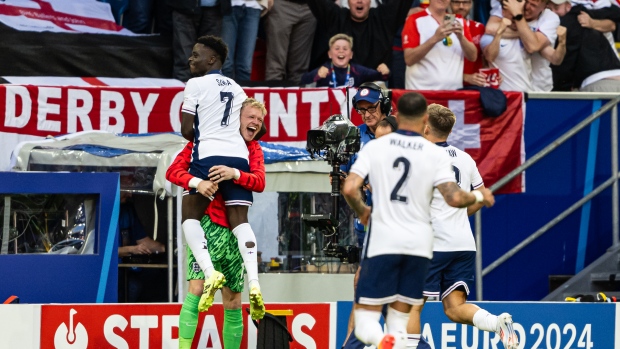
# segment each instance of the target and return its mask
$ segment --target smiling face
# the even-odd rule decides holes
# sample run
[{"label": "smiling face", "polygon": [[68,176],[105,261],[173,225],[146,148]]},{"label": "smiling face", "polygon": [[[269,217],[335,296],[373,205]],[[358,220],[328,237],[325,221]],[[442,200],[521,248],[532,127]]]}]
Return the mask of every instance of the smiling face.
[{"label": "smiling face", "polygon": [[246,142],[252,141],[260,129],[262,125],[264,120],[264,116],[260,108],[250,105],[248,105],[242,108],[240,116],[240,131],[242,136]]},{"label": "smiling face", "polygon": [[331,60],[333,65],[337,67],[342,68],[347,67],[349,63],[353,56],[353,52],[350,44],[347,40],[343,39],[339,39],[334,42],[331,46],[329,52],[328,50],[328,55]]},{"label": "smiling face", "polygon": [[524,11],[524,17],[526,21],[536,20],[545,9],[547,5],[547,1],[543,0],[526,0]]},{"label": "smiling face", "polygon": [[192,53],[188,60],[191,74],[194,76],[201,76],[206,74],[214,63],[216,58],[216,54],[213,50],[206,46],[200,43],[196,43],[193,48]]},{"label": "smiling face", "polygon": [[378,123],[385,117],[381,112],[379,105],[379,102],[373,104],[367,101],[363,100],[356,103],[356,108],[361,111],[361,115],[364,122],[373,132],[376,128]]},{"label": "smiling face", "polygon": [[370,7],[371,1],[369,0],[348,0],[348,3],[352,20],[357,22],[361,22],[367,19],[369,14]]}]

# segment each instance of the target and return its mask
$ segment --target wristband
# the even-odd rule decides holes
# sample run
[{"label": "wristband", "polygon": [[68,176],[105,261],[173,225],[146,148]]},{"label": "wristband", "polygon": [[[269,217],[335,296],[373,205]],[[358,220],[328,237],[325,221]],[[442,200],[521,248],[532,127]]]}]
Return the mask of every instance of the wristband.
[{"label": "wristband", "polygon": [[238,180],[240,177],[240,172],[239,170],[235,168],[234,171],[234,180]]},{"label": "wristband", "polygon": [[475,197],[476,199],[476,201],[474,202],[479,203],[483,202],[484,198],[483,193],[477,190],[475,190],[471,192]]},{"label": "wristband", "polygon": [[193,177],[189,182],[188,186],[190,187],[188,188],[197,188],[198,184],[203,180],[197,177]]}]

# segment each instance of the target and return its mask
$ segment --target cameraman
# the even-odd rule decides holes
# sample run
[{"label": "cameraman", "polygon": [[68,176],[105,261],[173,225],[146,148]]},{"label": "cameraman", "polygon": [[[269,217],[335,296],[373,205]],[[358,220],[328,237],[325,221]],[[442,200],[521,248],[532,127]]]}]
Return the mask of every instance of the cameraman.
[{"label": "cameraman", "polygon": [[[358,126],[360,133],[360,148],[363,148],[367,143],[375,138],[375,132],[380,122],[388,116],[391,110],[391,101],[388,91],[382,89],[376,83],[364,83],[359,87],[357,92],[353,99],[353,106],[361,116],[364,123]],[[354,223],[354,229],[357,237],[360,256],[361,257],[366,232],[365,227],[357,217]],[[352,315],[349,320],[348,333],[343,348],[358,348],[356,344],[360,344],[359,348],[365,348],[365,345],[356,340],[355,336],[350,336],[354,325]],[[350,168],[357,158],[355,153],[350,159],[348,163],[341,166],[341,170],[345,175],[348,174]],[[370,206],[372,203],[371,192],[365,184],[363,190],[363,194],[365,198],[365,203]],[[354,279],[354,287],[356,286],[359,273],[359,266]]]}]

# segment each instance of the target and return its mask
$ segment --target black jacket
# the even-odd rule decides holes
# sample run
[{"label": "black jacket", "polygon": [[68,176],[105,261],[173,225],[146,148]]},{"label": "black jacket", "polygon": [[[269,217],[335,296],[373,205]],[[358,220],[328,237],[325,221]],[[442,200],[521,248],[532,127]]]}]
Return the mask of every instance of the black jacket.
[{"label": "black jacket", "polygon": [[353,37],[353,50],[354,54],[352,62],[375,70],[382,62],[391,67],[392,47],[395,34],[399,27],[404,24],[408,12],[411,7],[413,0],[387,0],[382,4],[375,8],[370,9],[368,18],[362,22],[355,22],[351,18],[349,9],[340,7],[331,0],[308,0],[308,4],[317,21],[317,36],[314,43],[310,68],[313,69],[321,65],[328,60],[327,53],[329,46],[329,38],[338,33],[344,33]]},{"label": "black jacket", "polygon": [[554,91],[569,91],[573,88],[579,88],[586,78],[596,73],[609,70],[620,69],[620,60],[607,39],[602,33],[596,30],[582,27],[579,23],[577,18],[581,11],[588,13],[594,19],[608,19],[617,23],[620,22],[620,8],[613,6],[596,10],[589,10],[581,5],[571,7],[570,11],[560,19],[561,25],[567,28],[566,56],[560,66],[552,66],[554,85]]}]

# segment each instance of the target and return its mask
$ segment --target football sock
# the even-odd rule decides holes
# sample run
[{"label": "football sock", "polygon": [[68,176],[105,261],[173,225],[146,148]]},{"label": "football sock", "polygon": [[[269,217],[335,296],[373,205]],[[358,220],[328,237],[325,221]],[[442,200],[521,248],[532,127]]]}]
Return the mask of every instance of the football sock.
[{"label": "football sock", "polygon": [[198,320],[198,305],[200,297],[190,293],[188,293],[182,306],[179,319],[179,349],[190,349],[196,329]]},{"label": "football sock", "polygon": [[198,264],[205,274],[205,278],[209,277],[214,269],[207,247],[204,232],[198,220],[188,219],[182,223],[182,226],[185,238]]},{"label": "football sock", "polygon": [[393,335],[398,342],[405,342],[407,333],[407,326],[409,318],[409,313],[400,312],[394,309],[390,306],[388,306],[386,320],[387,332]]},{"label": "football sock", "polygon": [[232,232],[237,239],[239,250],[242,256],[247,273],[250,289],[253,287],[258,287],[258,273],[257,252],[256,237],[249,223],[243,223],[234,228]]},{"label": "football sock", "polygon": [[480,309],[474,314],[473,319],[473,323],[475,327],[484,331],[491,332],[496,332],[498,328],[498,317],[495,315],[490,314],[490,313],[483,309]]},{"label": "football sock", "polygon": [[224,309],[224,322],[222,334],[223,334],[224,348],[229,349],[238,349],[240,348],[243,335],[243,328],[242,309]]},{"label": "football sock", "polygon": [[381,311],[372,311],[364,309],[357,309],[354,311],[355,321],[355,336],[362,342],[366,344],[378,345],[384,336],[382,328],[379,322],[381,315]]},{"label": "football sock", "polygon": [[420,339],[420,334],[408,334],[407,337],[406,348],[409,349],[416,349],[418,346]]}]

